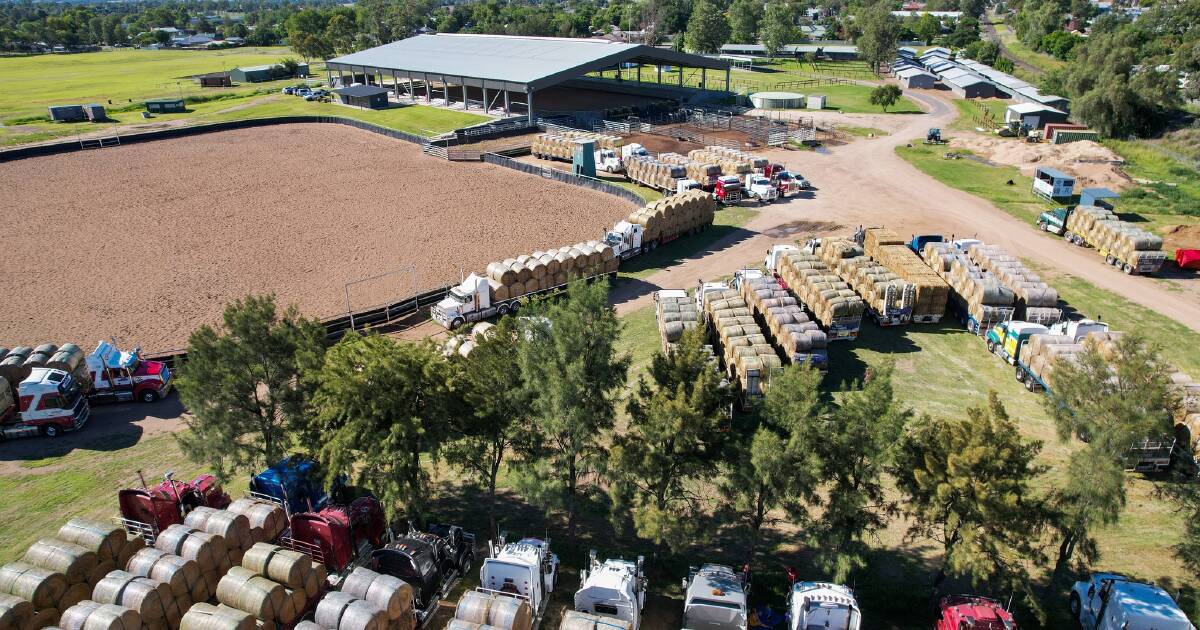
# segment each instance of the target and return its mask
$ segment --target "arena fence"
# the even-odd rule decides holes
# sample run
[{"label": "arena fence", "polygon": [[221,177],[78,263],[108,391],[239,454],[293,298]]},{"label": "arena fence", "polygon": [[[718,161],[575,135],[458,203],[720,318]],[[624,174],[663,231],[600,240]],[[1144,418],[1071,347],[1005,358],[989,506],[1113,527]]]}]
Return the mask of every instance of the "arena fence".
[{"label": "arena fence", "polygon": [[629,189],[598,179],[577,175],[556,169],[526,163],[501,155],[493,153],[485,153],[481,156],[484,162],[504,167],[549,179],[602,192],[622,198],[639,208],[645,205],[646,201],[640,195]]}]

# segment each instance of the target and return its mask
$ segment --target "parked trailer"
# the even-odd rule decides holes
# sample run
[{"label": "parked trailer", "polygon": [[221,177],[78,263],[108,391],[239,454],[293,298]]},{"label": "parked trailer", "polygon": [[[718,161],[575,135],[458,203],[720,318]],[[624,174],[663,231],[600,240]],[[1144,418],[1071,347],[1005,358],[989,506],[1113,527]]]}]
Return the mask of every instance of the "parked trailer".
[{"label": "parked trailer", "polygon": [[861,297],[866,306],[866,311],[881,328],[911,323],[916,299],[916,288],[912,283],[903,281],[900,276],[865,255],[861,246],[848,239],[814,239],[805,247],[816,255]]},{"label": "parked trailer", "polygon": [[771,273],[784,289],[796,296],[809,314],[820,324],[826,334],[827,341],[854,340],[857,336],[861,326],[862,315],[866,308],[865,303],[841,278],[832,272],[816,255],[792,245],[774,245],[768,251],[763,265]]},{"label": "parked trailer", "polygon": [[945,281],[930,269],[899,235],[893,231],[885,228],[868,228],[863,233],[863,249],[865,254],[914,288],[911,310],[911,322],[916,323],[938,323],[944,315],[950,290]]},{"label": "parked trailer", "polygon": [[481,619],[485,621],[500,617],[524,617],[531,620],[531,629],[537,630],[546,613],[550,599],[558,580],[559,558],[551,552],[549,539],[524,538],[514,543],[506,543],[503,533],[495,545],[489,540],[488,555],[480,569],[480,586],[463,594],[455,608],[455,619],[478,625]]},{"label": "parked trailer", "polygon": [[787,363],[809,365],[820,370],[828,370],[828,355],[826,349],[826,335],[815,322],[810,320],[794,297],[789,294],[773,277],[766,277],[758,269],[742,269],[734,273],[733,287],[741,292],[742,296],[750,306],[758,323],[763,330],[768,332],[768,338]]},{"label": "parked trailer", "polygon": [[739,404],[744,411],[764,396],[770,374],[782,367],[782,362],[742,296],[736,291],[728,287],[720,288],[714,283],[699,282],[696,299],[701,300],[709,335],[714,348],[720,350],[721,365],[729,379],[739,384]]},{"label": "parked trailer", "polygon": [[611,247],[618,258],[628,259],[684,236],[711,228],[717,208],[711,196],[699,190],[690,190],[655,201],[630,214],[628,218],[619,222],[602,237],[603,243]]},{"label": "parked trailer", "polygon": [[981,269],[960,249],[958,242],[952,243],[939,240],[926,240],[923,247],[922,258],[931,269],[946,281],[951,290],[947,304],[950,313],[971,332],[982,337],[997,324],[1011,320],[1015,312],[1015,294],[990,273]]},{"label": "parked trailer", "polygon": [[1074,244],[1095,249],[1109,264],[1128,274],[1157,274],[1168,257],[1162,250],[1162,238],[1122,220],[1111,210],[1096,206],[1079,206],[1074,208],[1062,208],[1039,215],[1038,224],[1044,230],[1062,234],[1065,240]]}]

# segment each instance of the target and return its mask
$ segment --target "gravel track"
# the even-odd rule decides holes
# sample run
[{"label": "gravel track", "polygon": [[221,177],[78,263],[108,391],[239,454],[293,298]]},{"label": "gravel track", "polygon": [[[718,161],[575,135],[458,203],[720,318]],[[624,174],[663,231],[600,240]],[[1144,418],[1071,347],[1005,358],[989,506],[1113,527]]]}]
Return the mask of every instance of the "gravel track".
[{"label": "gravel track", "polygon": [[460,268],[469,273],[492,260],[590,239],[629,213],[629,204],[610,196],[480,163],[448,163],[421,154],[418,147],[349,128],[313,124],[239,130],[0,164],[0,256],[3,260],[0,346],[73,341],[86,346],[108,337],[153,351],[183,347],[191,331],[201,324],[218,322],[224,304],[252,292],[276,292],[282,304],[296,303],[307,316],[331,316],[345,311],[345,283],[393,270],[416,267],[416,282],[411,271],[353,287],[351,298],[356,309],[457,280]]}]

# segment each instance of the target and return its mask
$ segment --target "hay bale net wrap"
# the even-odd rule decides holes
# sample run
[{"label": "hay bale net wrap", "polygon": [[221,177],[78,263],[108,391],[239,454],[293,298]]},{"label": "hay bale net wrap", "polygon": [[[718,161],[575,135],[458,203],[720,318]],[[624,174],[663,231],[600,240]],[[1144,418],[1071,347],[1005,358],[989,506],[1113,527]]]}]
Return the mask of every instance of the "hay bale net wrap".
[{"label": "hay bale net wrap", "polygon": [[402,615],[409,613],[413,607],[414,589],[404,581],[394,576],[383,575],[362,567],[357,567],[343,582],[340,590],[367,601],[386,613],[389,620],[394,621],[400,619]]},{"label": "hay bale net wrap", "polygon": [[303,589],[313,570],[311,558],[304,554],[266,543],[255,543],[245,554],[242,559],[242,567],[280,584],[292,589]]},{"label": "hay bale net wrap", "polygon": [[368,602],[344,592],[334,591],[325,595],[318,604],[314,616],[314,621],[320,626],[334,630],[386,630],[388,622],[386,613]]},{"label": "hay bale net wrap", "polygon": [[86,581],[99,562],[96,553],[76,544],[53,539],[43,538],[31,545],[24,555],[23,561],[34,566],[63,574],[69,583],[73,584]]},{"label": "hay bale net wrap", "polygon": [[186,595],[196,600],[208,599],[204,592],[197,592],[198,587],[203,586],[202,573],[198,563],[154,548],[145,548],[140,550],[131,557],[126,567],[129,573],[152,579],[166,584],[176,596]]},{"label": "hay bale net wrap", "polygon": [[54,538],[78,545],[95,553],[99,562],[109,562],[116,563],[127,541],[126,534],[122,528],[116,525],[83,519],[71,519],[60,528]]},{"label": "hay bale net wrap", "polygon": [[528,601],[524,599],[504,596],[493,596],[494,598],[488,610],[487,626],[504,630],[532,630],[532,611]]},{"label": "hay bale net wrap", "polygon": [[67,590],[68,582],[63,574],[51,571],[22,562],[14,562],[0,567],[0,593],[12,595],[31,602],[36,609],[55,608]]},{"label": "hay bale net wrap", "polygon": [[32,603],[17,596],[6,594],[0,594],[0,628],[24,628],[35,613],[35,609]]},{"label": "hay bale net wrap", "polygon": [[99,603],[117,605],[137,611],[144,621],[154,621],[178,615],[175,596],[164,583],[118,570],[110,573],[95,586],[92,599]]},{"label": "hay bale net wrap", "polygon": [[220,580],[217,586],[216,595],[219,602],[227,606],[250,613],[255,617],[264,620],[277,620],[280,614],[286,612],[285,607],[288,603],[288,596],[282,585],[267,579],[248,569],[241,567],[232,567]]},{"label": "hay bale net wrap", "polygon": [[102,604],[88,599],[63,611],[59,620],[59,626],[65,630],[142,630],[143,620],[137,612],[131,609],[111,604]]},{"label": "hay bale net wrap", "polygon": [[250,523],[247,516],[234,512],[202,506],[194,509],[184,518],[184,525],[200,531],[221,536],[226,542],[227,546],[242,549],[248,548],[253,544],[250,538]]},{"label": "hay bale net wrap", "polygon": [[225,510],[244,515],[248,520],[251,528],[250,532],[253,542],[258,542],[275,539],[287,526],[287,520],[284,510],[277,504],[258,501],[246,498],[235,499]]},{"label": "hay bale net wrap", "polygon": [[155,548],[197,562],[202,571],[210,571],[216,569],[221,557],[228,554],[222,538],[218,546],[217,541],[218,537],[195,530],[184,525],[174,524],[159,533],[155,541]]},{"label": "hay bale net wrap", "polygon": [[192,606],[183,617],[180,624],[180,630],[254,630],[256,626],[256,619],[248,613],[222,605],[213,605],[206,603],[197,603]]}]

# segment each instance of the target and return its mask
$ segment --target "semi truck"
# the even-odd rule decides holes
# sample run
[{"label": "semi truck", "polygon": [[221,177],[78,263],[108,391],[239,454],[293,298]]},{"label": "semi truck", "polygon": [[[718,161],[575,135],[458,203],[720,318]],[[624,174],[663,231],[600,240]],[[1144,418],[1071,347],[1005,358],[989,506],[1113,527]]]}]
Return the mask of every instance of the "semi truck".
[{"label": "semi truck", "polygon": [[939,616],[933,630],[1018,630],[1011,614],[996,600],[974,595],[949,595],[942,598],[939,603]]},{"label": "semi truck", "polygon": [[142,488],[118,490],[119,522],[129,534],[142,537],[147,544],[153,545],[159,533],[172,525],[183,524],[188,513],[199,507],[226,509],[231,503],[231,498],[223,489],[218,479],[210,474],[202,474],[189,481],[175,480],[173,471],[165,472],[162,483],[152,486],[148,485],[140,469],[138,473]]},{"label": "semi truck", "polygon": [[135,347],[131,352],[123,352],[113,343],[100,341],[95,350],[85,358],[92,380],[89,398],[92,402],[121,402],[133,400],[149,403],[162,399],[169,393],[173,384],[171,371],[165,362],[146,360],[142,358],[140,348]]},{"label": "semi truck", "polygon": [[1117,268],[1127,274],[1154,274],[1159,272],[1168,257],[1162,250],[1162,238],[1120,219],[1111,209],[1095,206],[1077,206],[1072,208],[1064,207],[1041,213],[1037,221],[1038,228],[1062,236],[1067,241],[1080,246],[1093,248],[1104,258],[1106,263]]},{"label": "semi truck", "polygon": [[0,441],[12,438],[37,436],[58,437],[67,432],[81,429],[90,417],[90,407],[87,397],[83,395],[79,384],[72,375],[62,370],[35,366],[13,387],[4,376],[0,376]]},{"label": "semi truck", "polygon": [[1143,629],[1166,630],[1196,630],[1194,626],[1172,597],[1160,587],[1150,584],[1136,582],[1122,575],[1114,573],[1094,573],[1086,580],[1076,582],[1073,586],[1069,598],[1070,611],[1081,627],[1087,630],[1122,630]]},{"label": "semi truck", "polygon": [[750,173],[746,175],[744,184],[747,198],[757,200],[760,205],[773,202],[780,196],[780,192],[776,185],[771,182],[767,177],[759,174]]},{"label": "semi truck", "polygon": [[[857,338],[865,305],[857,294],[810,251],[803,251],[794,245],[778,244],[767,250],[764,266],[776,279],[784,289],[796,296],[804,307],[824,329],[828,341],[853,340]],[[846,295],[840,294],[845,286]]]},{"label": "semi truck", "polygon": [[775,163],[766,166],[762,174],[766,176],[778,189],[780,198],[786,198],[789,194],[796,193],[803,190],[808,190],[812,187],[809,181],[798,173],[793,173],[785,168],[782,164]]},{"label": "semi truck", "polygon": [[990,330],[985,337],[987,347],[990,352],[1002,358],[1011,365],[1016,365],[1020,357],[1020,353],[1028,340],[1035,334],[1049,334],[1049,329],[1042,325],[1019,321],[1000,322]]},{"label": "semi truck", "polygon": [[793,296],[773,277],[766,277],[759,269],[742,269],[735,272],[732,287],[739,291],[751,309],[761,329],[769,333],[768,339],[779,352],[787,363],[806,364],[822,371],[828,370],[827,337],[816,322],[811,320]]},{"label": "semi truck", "polygon": [[[502,316],[517,311],[532,298],[559,292],[566,289],[567,283],[556,283],[545,288],[525,293],[520,296],[494,301],[492,288],[486,277],[472,273],[458,285],[450,289],[445,298],[432,307],[430,311],[432,319],[450,331],[468,322],[476,322],[498,315]],[[601,271],[582,276],[583,279],[589,282],[603,278],[616,278],[616,269],[612,271]]]},{"label": "semi truck", "polygon": [[748,603],[747,598],[749,587],[745,574],[735,574],[731,567],[714,564],[705,564],[697,568],[693,566],[689,571],[689,576],[681,582],[685,595],[682,627],[687,630],[747,630],[749,619]]},{"label": "semi truck", "polygon": [[707,332],[714,349],[719,351],[722,366],[729,381],[738,383],[739,389],[738,403],[741,409],[746,410],[763,397],[771,374],[782,367],[782,361],[755,318],[742,295],[723,283],[705,283],[700,280],[696,292],[696,298],[699,309],[703,311]]},{"label": "semi truck", "polygon": [[551,596],[557,584],[559,561],[558,556],[551,552],[549,539],[524,538],[515,543],[506,543],[502,534],[497,545],[489,544],[489,557],[484,560],[480,570],[480,585],[475,591],[498,597],[511,597],[528,602],[533,619],[532,628],[536,630],[545,614]]},{"label": "semi truck", "polygon": [[741,201],[745,195],[742,181],[737,175],[722,175],[716,180],[713,191],[713,196],[720,204],[728,206],[735,205]]},{"label": "semi truck", "polygon": [[413,528],[406,534],[394,538],[380,549],[374,550],[371,554],[370,567],[374,570],[400,579],[414,588],[414,607],[418,624],[423,626],[438,609],[439,603],[450,594],[458,583],[470,570],[474,561],[475,536],[454,525],[430,524],[426,533]]},{"label": "semi truck", "polygon": [[793,584],[789,596],[788,608],[790,621],[789,630],[809,630],[815,628],[826,630],[860,630],[862,615],[852,590],[843,585],[821,582],[801,581]]},{"label": "semi truck", "polygon": [[641,555],[634,561],[610,558],[602,562],[598,560],[596,550],[589,552],[588,568],[580,573],[580,587],[574,595],[574,611],[620,621],[620,626],[628,630],[640,630],[640,623],[648,586]]}]

